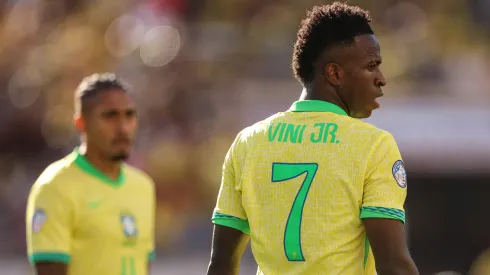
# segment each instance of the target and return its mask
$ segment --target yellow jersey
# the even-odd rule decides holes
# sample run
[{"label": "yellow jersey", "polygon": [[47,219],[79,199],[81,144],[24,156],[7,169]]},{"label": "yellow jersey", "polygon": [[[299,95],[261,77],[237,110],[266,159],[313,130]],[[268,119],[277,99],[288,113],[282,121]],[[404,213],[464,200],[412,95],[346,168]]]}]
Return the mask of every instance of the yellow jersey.
[{"label": "yellow jersey", "polygon": [[215,224],[231,227],[250,234],[252,251],[258,266],[257,274],[276,275],[299,275],[376,274],[374,261],[362,222],[363,218],[385,218],[405,221],[404,205],[407,187],[405,168],[396,143],[391,134],[359,120],[348,117],[344,110],[337,106],[323,101],[306,100],[295,102],[288,111],[276,114],[241,131],[231,146],[225,158],[221,185],[212,220]]},{"label": "yellow jersey", "polygon": [[93,166],[76,150],[72,154],[50,165],[39,177],[32,187],[28,199],[26,218],[28,256],[31,263],[44,262],[60,262],[68,264],[68,275],[148,275],[148,261],[154,257],[154,239],[155,193],[153,181],[143,172],[126,164],[122,165],[121,174],[118,180],[111,180]]}]

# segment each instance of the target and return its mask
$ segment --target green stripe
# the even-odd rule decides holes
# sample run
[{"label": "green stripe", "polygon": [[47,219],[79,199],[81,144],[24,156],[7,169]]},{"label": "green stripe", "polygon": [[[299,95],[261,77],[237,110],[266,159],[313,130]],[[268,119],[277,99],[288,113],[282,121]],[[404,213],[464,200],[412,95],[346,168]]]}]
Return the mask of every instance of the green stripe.
[{"label": "green stripe", "polygon": [[148,261],[150,261],[150,262],[154,260],[155,260],[156,256],[156,252],[154,251],[150,252],[148,254]]},{"label": "green stripe", "polygon": [[121,275],[127,275],[126,264],[126,257],[123,257],[121,260]]},{"label": "green stripe", "polygon": [[366,268],[366,266],[369,254],[370,246],[369,240],[367,236],[365,238],[365,247],[364,264],[364,268]]},{"label": "green stripe", "polygon": [[246,234],[250,235],[250,231],[249,224],[247,220],[242,219],[232,216],[215,212],[214,211],[212,218],[212,222],[215,224],[232,228],[239,230]]},{"label": "green stripe", "polygon": [[401,222],[405,223],[405,213],[403,210],[392,208],[381,207],[369,206],[365,206],[367,207],[362,207],[360,217],[361,219],[368,218],[383,218],[400,220]]},{"label": "green stripe", "polygon": [[58,262],[68,264],[71,260],[71,255],[67,254],[68,253],[52,252],[37,252],[39,253],[34,253],[28,256],[29,262],[33,264],[41,262]]},{"label": "green stripe", "polygon": [[130,260],[130,274],[132,275],[136,275],[135,261],[134,257],[131,257]]}]

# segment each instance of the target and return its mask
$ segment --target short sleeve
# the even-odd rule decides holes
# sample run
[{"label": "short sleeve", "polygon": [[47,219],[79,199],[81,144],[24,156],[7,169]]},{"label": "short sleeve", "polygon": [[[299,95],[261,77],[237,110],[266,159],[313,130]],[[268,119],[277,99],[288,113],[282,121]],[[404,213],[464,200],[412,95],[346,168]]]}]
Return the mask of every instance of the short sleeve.
[{"label": "short sleeve", "polygon": [[222,178],[216,206],[212,218],[214,224],[225,226],[237,229],[247,234],[250,234],[249,225],[247,219],[247,217],[242,205],[241,190],[238,183],[239,179],[239,175],[237,175],[237,171],[241,162],[236,160],[246,153],[241,143],[241,135],[239,134],[231,146],[226,155],[222,169]]},{"label": "short sleeve", "polygon": [[405,217],[404,205],[407,192],[407,176],[403,161],[397,145],[392,135],[386,132],[385,134],[376,145],[372,151],[373,152],[368,163],[364,185],[363,200],[361,212],[361,219],[368,218],[386,218],[399,220],[404,223]]},{"label": "short sleeve", "polygon": [[29,195],[26,216],[26,226],[28,255],[30,263],[45,262],[54,262],[69,263],[71,259],[70,251],[72,236],[72,226],[73,205],[66,195],[59,191],[57,187],[50,182],[45,184],[35,184],[31,190]]}]

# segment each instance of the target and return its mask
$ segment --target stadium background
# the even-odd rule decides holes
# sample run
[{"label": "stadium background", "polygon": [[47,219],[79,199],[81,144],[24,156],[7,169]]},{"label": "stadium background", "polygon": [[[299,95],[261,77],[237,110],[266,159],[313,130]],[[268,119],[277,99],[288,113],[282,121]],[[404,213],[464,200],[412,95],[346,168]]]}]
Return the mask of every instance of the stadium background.
[{"label": "stadium background", "polygon": [[[244,126],[286,108],[299,96],[300,87],[291,76],[290,60],[297,27],[306,7],[330,1],[295,0],[33,0],[5,0],[0,2],[0,274],[30,274],[25,259],[25,235],[24,214],[27,194],[31,185],[46,165],[70,152],[79,140],[71,124],[73,91],[83,76],[94,72],[115,71],[132,85],[139,108],[141,123],[138,141],[130,162],[148,172],[156,181],[158,196],[157,235],[158,259],[154,266],[155,274],[204,274],[208,259],[211,234],[210,217],[219,185],[221,164],[226,151],[237,132]],[[452,270],[466,274],[473,265],[473,274],[490,274],[490,256],[483,253],[490,245],[490,220],[488,216],[490,179],[490,0],[378,0],[374,1],[349,1],[371,10],[384,59],[383,70],[388,80],[381,108],[369,121],[393,133],[398,142],[407,166],[410,187],[407,208],[410,249],[423,275]],[[242,274],[255,274],[255,265],[248,253],[244,259]]]}]

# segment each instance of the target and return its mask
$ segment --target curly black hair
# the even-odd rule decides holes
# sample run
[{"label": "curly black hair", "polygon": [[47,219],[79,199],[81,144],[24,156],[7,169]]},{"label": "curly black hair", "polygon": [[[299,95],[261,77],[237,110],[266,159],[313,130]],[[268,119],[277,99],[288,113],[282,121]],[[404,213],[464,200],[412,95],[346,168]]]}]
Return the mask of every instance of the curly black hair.
[{"label": "curly black hair", "polygon": [[294,48],[292,63],[293,72],[296,79],[302,83],[305,84],[313,80],[315,69],[314,64],[318,58],[326,48],[338,44],[352,44],[356,36],[367,34],[375,34],[370,26],[371,18],[368,11],[364,10],[359,7],[350,5],[343,3],[336,2],[328,5],[315,6],[307,12],[306,18],[302,20],[297,35],[297,39]]},{"label": "curly black hair", "polygon": [[129,87],[120,79],[113,73],[98,73],[85,77],[81,82],[75,92],[75,112],[78,114],[84,113],[85,109],[85,102],[89,99],[102,92],[112,89],[119,89],[125,92],[128,92]]}]

